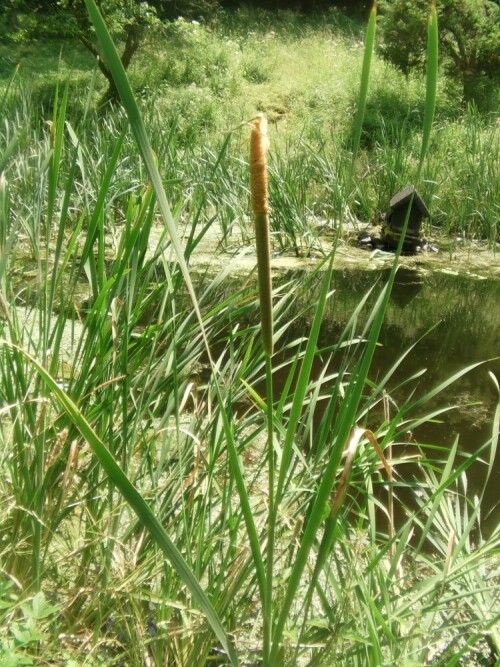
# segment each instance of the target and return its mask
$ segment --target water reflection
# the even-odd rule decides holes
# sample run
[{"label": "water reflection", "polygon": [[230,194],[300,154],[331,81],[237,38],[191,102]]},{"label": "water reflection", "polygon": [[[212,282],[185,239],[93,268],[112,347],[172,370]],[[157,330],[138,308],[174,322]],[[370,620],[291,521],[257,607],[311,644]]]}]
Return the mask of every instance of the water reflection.
[{"label": "water reflection", "polygon": [[[413,389],[418,398],[466,367],[478,362],[485,362],[459,379],[421,408],[419,416],[429,414],[432,410],[449,406],[459,406],[441,416],[441,421],[422,425],[415,434],[420,443],[450,447],[458,434],[460,451],[477,452],[491,436],[492,421],[497,397],[496,390],[488,372],[493,373],[500,382],[500,360],[487,361],[500,354],[500,280],[477,279],[437,272],[423,276],[414,270],[398,271],[370,372],[370,380],[378,382],[411,345],[417,345],[403,361],[391,379],[387,389],[395,403],[400,405]],[[340,337],[348,321],[367,293],[370,292],[365,305],[358,314],[356,333],[361,334],[390,271],[343,270],[334,272],[332,288],[334,292],[327,303],[318,347],[330,349]],[[320,272],[308,274],[307,287],[294,293],[293,307],[285,319],[295,318],[285,334],[288,342],[307,335],[319,297],[323,276]],[[491,527],[496,526],[500,519],[497,490],[500,485],[500,453],[486,491],[482,516],[491,511],[487,524]],[[288,375],[288,368],[277,368],[290,357],[279,353],[275,357],[274,381],[276,396],[280,393]],[[256,287],[252,278],[246,277],[242,286],[235,280],[222,283],[219,303],[240,286],[246,293]],[[479,463],[473,466],[469,479],[469,491],[472,495],[483,487],[485,467]],[[276,290],[288,291],[287,285],[295,279],[299,285],[304,284],[304,272],[287,272],[274,282]],[[397,390],[398,385],[422,370],[426,371],[408,388]],[[381,410],[369,415],[374,428],[383,421]],[[319,376],[326,357],[314,363],[313,375]],[[264,382],[253,387],[264,396],[266,386]],[[226,343],[227,334],[225,330],[221,333],[222,349]],[[338,361],[333,359],[331,372],[338,370]],[[317,412],[326,403],[319,402]],[[282,338],[278,350],[285,344]],[[251,323],[255,324],[256,310]]]}]

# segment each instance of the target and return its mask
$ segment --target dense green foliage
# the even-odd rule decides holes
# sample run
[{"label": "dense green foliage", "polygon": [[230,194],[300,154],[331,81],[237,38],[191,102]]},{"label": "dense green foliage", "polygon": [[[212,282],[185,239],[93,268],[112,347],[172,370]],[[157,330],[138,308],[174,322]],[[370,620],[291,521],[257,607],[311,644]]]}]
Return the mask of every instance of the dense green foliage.
[{"label": "dense green foliage", "polygon": [[[498,89],[500,82],[500,7],[498,3],[490,0],[441,0],[437,5],[440,29],[440,44],[444,67],[450,76],[461,81],[465,101],[474,100],[482,106],[494,105],[498,98],[492,95],[491,87]],[[381,13],[381,24],[384,36],[384,42],[380,50],[382,54],[406,74],[416,67],[421,68],[425,58],[425,45],[428,8],[429,4],[428,0],[382,0],[379,4]]]},{"label": "dense green foliage", "polygon": [[[7,29],[7,36],[14,40],[54,37],[74,37],[79,38],[82,32],[86,34],[93,33],[93,28],[85,8],[84,0],[53,0],[49,2],[43,2],[39,0],[8,0],[3,5],[0,11]],[[111,33],[120,41],[125,41],[131,28],[138,30],[152,24],[154,20],[155,10],[151,3],[132,0],[103,0],[100,4],[100,9],[108,22]]]},{"label": "dense green foliage", "polygon": [[[7,36],[13,41],[24,42],[49,38],[77,39],[95,58],[101,71],[108,81],[108,88],[100,103],[101,108],[118,98],[111,73],[97,46],[93,27],[89,19],[83,0],[54,0],[48,3],[35,0],[10,0],[0,11],[0,18],[3,16]],[[123,66],[127,69],[146,32],[157,24],[155,9],[146,2],[138,2],[134,0],[103,0],[100,4],[100,8],[108,23],[112,35],[123,44],[121,58]]]},{"label": "dense green foliage", "polygon": [[[444,65],[451,77],[461,82],[464,100],[468,102],[472,100],[480,107],[494,108],[498,98],[500,61],[500,6],[491,0],[442,0],[437,7],[441,28],[440,33],[441,52],[444,57]],[[96,57],[99,53],[84,5],[84,0],[53,0],[47,3],[40,0],[7,0],[0,9],[0,19],[5,34],[14,41],[25,41],[49,37],[72,37],[78,39]],[[231,7],[231,3],[220,0],[101,0],[99,6],[108,23],[112,35],[123,43],[122,61],[126,69],[148,31],[162,20],[174,20],[181,16],[186,19],[212,20],[217,10]],[[429,0],[381,0],[380,5],[384,42],[380,49],[382,54],[406,74],[416,67],[422,68],[425,51],[426,29]],[[290,3],[293,8],[308,13],[321,14],[332,10],[332,3],[313,0],[308,2]],[[117,98],[109,71],[100,57],[99,65],[110,84],[103,103]],[[247,6],[270,7],[277,13],[288,7],[287,3],[246,2]],[[355,6],[363,16],[367,9],[367,3],[357,2]]]},{"label": "dense green foliage", "polygon": [[[138,52],[128,70],[137,105],[122,72],[120,93],[123,104],[102,118],[94,108],[105,85],[86,51],[40,43],[35,53],[25,44],[8,47],[0,90],[0,451],[0,665],[61,663],[67,667],[227,664],[220,619],[242,664],[350,666],[456,664],[462,659],[494,662],[500,655],[498,600],[500,586],[499,527],[485,530],[483,500],[488,479],[492,482],[500,422],[499,385],[491,375],[494,402],[483,444],[472,453],[462,452],[447,420],[456,400],[439,399],[452,382],[466,383],[467,367],[423,390],[418,346],[392,356],[387,372],[377,378],[369,363],[381,350],[379,333],[398,264],[394,260],[388,279],[362,293],[353,282],[354,304],[337,336],[322,336],[322,316],[341,307],[330,281],[341,239],[321,245],[320,224],[336,233],[344,222],[375,218],[397,188],[416,181],[438,224],[453,236],[484,237],[495,248],[498,213],[498,127],[471,105],[464,114],[455,95],[446,88],[437,91],[437,125],[428,139],[432,117],[424,98],[425,80],[416,74],[406,79],[390,65],[364,57],[358,34],[336,13],[305,24],[303,16],[242,11],[205,25],[177,19],[166,27],[163,40]],[[275,250],[313,253],[305,271],[276,285],[273,304],[275,356],[271,365],[260,340],[248,186],[247,126],[238,127],[260,110],[269,115],[271,224]],[[442,419],[445,444],[427,443],[419,426]],[[415,354],[418,371],[397,381],[396,369]],[[214,275],[199,259],[224,252],[220,270]],[[251,266],[228,284],[224,279],[242,256]],[[283,379],[274,400],[268,386],[270,372]],[[364,126],[359,90],[361,68],[367,107]],[[473,488],[469,474],[479,466],[485,483]],[[271,495],[273,465],[276,469],[276,495]],[[396,306],[397,316],[407,320],[407,311]],[[341,457],[347,441],[351,456]]]},{"label": "dense green foliage", "polygon": [[[423,110],[421,73],[414,71],[406,77],[376,57],[372,69],[355,186],[348,188],[346,165],[350,163],[352,109],[356,99],[360,51],[358,26],[338,12],[308,19],[289,12],[274,13],[242,11],[216,17],[209,25],[180,19],[169,23],[139,50],[128,69],[132,85],[142,101],[149,123],[159,132],[155,149],[169,160],[168,137],[183,151],[182,172],[170,187],[175,200],[185,191],[200,188],[205,149],[214,152],[222,135],[260,111],[265,112],[276,134],[271,162],[271,189],[275,241],[285,248],[293,246],[317,247],[318,224],[343,217],[373,222],[386,211],[388,201],[397,189],[414,181]],[[420,188],[431,211],[433,230],[427,228],[426,235],[440,230],[451,237],[496,239],[500,197],[498,173],[499,135],[495,114],[483,115],[471,104],[464,112],[461,93],[453,79],[443,77],[439,84],[433,145],[429,158],[429,178]],[[98,75],[93,83],[94,59],[76,43],[45,40],[35,44],[1,45],[0,71],[5,87],[20,63],[6,100],[11,108],[43,106],[42,117],[49,117],[55,83],[72,79],[67,113],[75,124],[81,116],[89,94],[96,106],[108,90],[107,79]],[[241,211],[245,220],[243,190],[237,184],[245,180],[239,157],[233,155],[226,168],[227,187],[220,190],[215,182],[205,194],[213,201],[219,196],[226,203],[220,215],[228,230]],[[292,178],[295,184],[293,192],[283,186]],[[162,159],[162,168],[168,177],[168,162]]]}]

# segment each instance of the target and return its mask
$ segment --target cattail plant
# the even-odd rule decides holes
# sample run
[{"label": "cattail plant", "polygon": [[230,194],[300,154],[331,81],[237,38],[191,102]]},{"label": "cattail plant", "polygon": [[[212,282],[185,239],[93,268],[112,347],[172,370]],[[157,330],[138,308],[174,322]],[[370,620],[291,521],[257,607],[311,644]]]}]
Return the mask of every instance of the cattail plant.
[{"label": "cattail plant", "polygon": [[270,244],[267,164],[266,153],[269,147],[269,141],[267,133],[267,119],[261,114],[253,121],[250,142],[250,183],[252,207],[254,216],[257,254],[262,339],[264,351],[271,357],[273,353],[273,326],[272,303],[272,284],[270,266]]},{"label": "cattail plant", "polygon": [[263,623],[264,627],[263,648],[263,663],[267,666],[271,647],[271,638],[273,618],[273,572],[275,529],[274,504],[274,473],[275,467],[273,437],[273,394],[271,357],[273,353],[272,283],[270,263],[270,244],[267,161],[266,154],[269,147],[269,141],[267,133],[267,119],[260,113],[253,122],[250,140],[250,184],[252,208],[254,214],[259,288],[260,310],[262,343],[265,354],[266,366],[267,422],[268,498],[269,507],[267,529],[266,583],[263,599]]}]

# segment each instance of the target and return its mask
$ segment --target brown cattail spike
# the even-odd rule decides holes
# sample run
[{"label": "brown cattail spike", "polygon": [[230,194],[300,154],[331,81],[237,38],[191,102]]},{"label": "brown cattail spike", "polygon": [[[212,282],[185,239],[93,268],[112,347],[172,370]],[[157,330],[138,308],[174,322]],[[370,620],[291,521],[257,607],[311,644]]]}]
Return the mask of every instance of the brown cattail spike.
[{"label": "brown cattail spike", "polygon": [[267,168],[266,153],[269,147],[269,141],[267,135],[267,120],[261,115],[253,121],[250,142],[250,182],[252,206],[254,215],[257,257],[262,338],[264,350],[270,357],[273,353],[273,324],[272,301],[272,286],[270,260],[270,241]]},{"label": "brown cattail spike", "polygon": [[269,147],[269,141],[267,133],[267,120],[263,115],[259,115],[253,122],[250,140],[250,178],[252,205],[252,209],[255,214],[264,213],[268,213],[268,189],[267,166],[266,154]]}]

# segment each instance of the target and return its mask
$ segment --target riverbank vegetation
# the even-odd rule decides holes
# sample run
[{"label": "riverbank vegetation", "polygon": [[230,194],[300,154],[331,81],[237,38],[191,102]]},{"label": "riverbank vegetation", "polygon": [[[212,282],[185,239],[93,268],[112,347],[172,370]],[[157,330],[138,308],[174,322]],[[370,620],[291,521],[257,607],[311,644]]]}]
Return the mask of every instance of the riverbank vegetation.
[{"label": "riverbank vegetation", "polygon": [[[229,269],[215,276],[196,267],[196,252],[216,228],[218,248],[237,253],[252,236],[246,121],[263,111],[268,118],[271,148],[268,152],[270,220],[275,251],[306,252],[321,245],[320,225],[337,231],[341,222],[376,221],[395,190],[414,181],[431,209],[432,224],[449,238],[480,239],[496,247],[498,210],[498,125],[494,117],[463,103],[451,79],[439,79],[432,134],[433,68],[426,79],[412,73],[407,79],[373,55],[369,77],[373,16],[366,43],[362,29],[336,12],[310,22],[292,13],[236,12],[204,24],[178,20],[162,28],[129,65],[128,78],[137,96],[137,108],[118,66],[105,58],[118,81],[123,107],[103,112],[96,108],[107,85],[85,52],[66,42],[54,58],[53,43],[9,51],[1,92],[0,269],[0,498],[0,664],[125,665],[281,664],[285,665],[492,664],[499,658],[499,526],[484,528],[483,492],[494,471],[500,408],[492,413],[490,435],[475,453],[462,452],[459,437],[440,445],[420,441],[418,428],[428,420],[444,419],[455,406],[436,403],[442,390],[465,376],[467,367],[422,394],[417,385],[423,370],[395,386],[394,371],[415,348],[403,351],[383,377],[372,378],[369,372],[397,265],[372,302],[363,294],[339,338],[323,344],[320,334],[323,311],[336,300],[329,287],[336,245],[315,270],[273,288],[274,350],[260,340],[258,289],[254,273],[238,288],[223,282]],[[485,468],[484,487],[471,494],[468,477],[474,465]],[[314,295],[297,311],[296,304],[303,293]],[[497,379],[485,371],[485,379],[498,391]],[[270,374],[282,377],[277,392]]]},{"label": "riverbank vegetation", "polygon": [[[288,12],[240,12],[215,17],[209,25],[179,19],[156,28],[135,56],[128,70],[133,89],[139,96],[165,178],[175,174],[169,193],[172,201],[178,201],[197,188],[205,189],[206,167],[215,162],[223,149],[224,157],[206,195],[213,202],[225,202],[222,224],[226,227],[236,220],[246,220],[246,200],[240,184],[245,183],[244,166],[245,146],[237,131],[228,141],[228,133],[259,111],[266,113],[275,138],[271,167],[271,203],[276,213],[273,224],[275,240],[284,247],[313,243],[319,226],[348,218],[375,223],[387,210],[390,196],[415,179],[423,112],[423,75],[414,69],[406,76],[376,56],[373,65],[356,180],[347,192],[345,165],[350,163],[352,115],[356,105],[362,48],[362,28],[336,11],[310,19]],[[498,238],[499,192],[498,165],[499,143],[498,114],[479,112],[473,102],[464,106],[461,83],[443,75],[439,81],[435,126],[425,182],[419,186],[431,212],[432,227],[426,230],[428,236],[440,232],[450,239],[487,240],[494,248]],[[48,131],[55,81],[71,80],[68,119],[75,128],[82,120],[90,91],[93,105],[99,102],[109,85],[99,72],[91,88],[95,65],[89,53],[70,40],[3,46],[3,91],[14,76],[3,102],[5,119],[18,117],[4,132],[11,134],[22,125],[27,142],[44,142]],[[118,133],[124,121],[118,110],[105,120],[88,113],[81,129],[97,140],[87,142],[89,150],[100,151],[104,162],[111,145],[105,138],[109,131]],[[134,171],[132,144],[123,148]],[[294,193],[282,186],[294,178]],[[494,85],[491,89],[492,105],[496,98]]]}]

